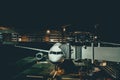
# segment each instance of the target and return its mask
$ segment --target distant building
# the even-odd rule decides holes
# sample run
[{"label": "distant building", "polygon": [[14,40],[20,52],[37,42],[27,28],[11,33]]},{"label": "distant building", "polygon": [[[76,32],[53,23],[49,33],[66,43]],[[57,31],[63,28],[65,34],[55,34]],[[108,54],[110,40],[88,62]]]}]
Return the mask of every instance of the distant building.
[{"label": "distant building", "polygon": [[41,31],[36,33],[32,33],[22,34],[18,36],[18,41],[21,42],[81,42],[79,43],[90,42],[93,38],[93,34],[92,34],[88,32],[83,32],[79,31],[69,32],[64,31],[64,32],[56,30],[47,30],[45,31]]},{"label": "distant building", "polygon": [[43,39],[44,42],[62,42],[62,35],[60,31],[52,30],[48,33],[46,31],[46,33]]},{"label": "distant building", "polygon": [[21,42],[63,42],[63,40],[64,40],[62,36],[63,36],[60,31],[54,30],[48,30],[46,31],[41,31],[38,33],[30,33],[32,34],[28,33],[30,34],[25,34],[19,35],[19,37],[18,41]]},{"label": "distant building", "polygon": [[0,43],[5,44],[12,44],[17,42],[18,40],[17,35],[18,37],[18,33],[17,33],[13,30],[9,28],[5,27],[1,26],[3,27],[0,27]]},{"label": "distant building", "polygon": [[25,34],[19,35],[19,37],[18,41],[21,42],[65,42],[66,40],[66,35],[63,35],[62,32],[55,30],[49,30],[45,31],[42,31],[38,33],[30,33],[32,34],[28,33],[30,34]]},{"label": "distant building", "polygon": [[93,34],[89,33],[91,32],[86,32],[76,31],[72,33],[72,35],[74,38],[75,42],[91,42],[93,38]]},{"label": "distant building", "polygon": [[25,34],[19,35],[18,40],[20,42],[42,42],[43,40],[43,35],[37,33],[35,34]]}]

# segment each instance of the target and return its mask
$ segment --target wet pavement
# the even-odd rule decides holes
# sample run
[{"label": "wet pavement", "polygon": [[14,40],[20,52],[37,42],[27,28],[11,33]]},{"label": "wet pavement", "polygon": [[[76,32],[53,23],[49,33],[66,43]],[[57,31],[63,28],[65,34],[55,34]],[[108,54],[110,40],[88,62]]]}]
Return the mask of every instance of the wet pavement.
[{"label": "wet pavement", "polygon": [[[48,63],[37,63],[36,59],[35,58],[35,53],[36,55],[37,51],[35,51],[23,49],[17,48],[13,46],[15,45],[0,45],[0,54],[1,54],[0,58],[1,66],[1,70],[0,72],[2,76],[1,80],[3,79],[6,80],[41,80],[45,79],[47,80],[46,78],[42,78],[43,76],[48,77],[48,76],[53,69],[54,69],[54,65],[48,61]],[[102,71],[100,72],[94,74],[94,75],[90,77],[91,76],[87,76],[79,77],[81,76],[77,74],[77,76],[74,74],[67,74],[61,76],[63,77],[59,76],[58,75],[58,79],[67,80],[83,80],[81,79],[86,80],[105,80],[105,77],[110,77],[106,72]]]}]

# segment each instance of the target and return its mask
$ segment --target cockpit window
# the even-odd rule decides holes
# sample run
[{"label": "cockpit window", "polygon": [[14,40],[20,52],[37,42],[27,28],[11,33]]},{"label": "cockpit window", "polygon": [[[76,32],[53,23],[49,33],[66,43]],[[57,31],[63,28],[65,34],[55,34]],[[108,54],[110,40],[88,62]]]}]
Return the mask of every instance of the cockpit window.
[{"label": "cockpit window", "polygon": [[57,54],[63,54],[63,52],[57,52]]},{"label": "cockpit window", "polygon": [[52,52],[51,50],[50,54],[56,54],[56,52]]},{"label": "cockpit window", "polygon": [[56,52],[51,52],[54,54],[56,54]]},{"label": "cockpit window", "polygon": [[63,52],[55,52],[51,51],[50,54],[63,54]]}]

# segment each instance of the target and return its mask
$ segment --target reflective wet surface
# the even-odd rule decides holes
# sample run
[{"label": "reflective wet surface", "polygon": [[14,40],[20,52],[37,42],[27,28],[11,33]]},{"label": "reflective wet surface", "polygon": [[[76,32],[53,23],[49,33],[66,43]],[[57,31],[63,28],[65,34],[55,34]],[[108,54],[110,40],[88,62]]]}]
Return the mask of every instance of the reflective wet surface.
[{"label": "reflective wet surface", "polygon": [[[1,69],[0,73],[2,74],[2,79],[7,80],[52,80],[51,78],[50,72],[53,70],[54,70],[54,65],[48,61],[49,62],[45,62],[39,63],[38,61],[38,64],[35,58],[35,54],[38,52],[35,51],[23,49],[14,47],[14,45],[0,45],[0,55],[1,53],[0,59],[1,65]],[[89,76],[85,73],[81,71],[82,72],[77,71],[80,73],[67,73],[63,75],[58,76],[57,75],[55,79],[52,79],[55,80],[85,80],[117,80],[113,78],[112,79],[111,75],[110,75],[104,70],[97,72],[93,74],[89,74]],[[67,63],[64,63],[63,65],[65,69],[69,71],[68,72],[72,71],[70,70],[75,70],[74,67],[69,68],[71,64]],[[113,68],[114,67],[116,69],[120,69],[117,65],[113,63],[110,65],[112,66],[112,64],[114,64]],[[68,65],[65,65],[66,64]]]}]

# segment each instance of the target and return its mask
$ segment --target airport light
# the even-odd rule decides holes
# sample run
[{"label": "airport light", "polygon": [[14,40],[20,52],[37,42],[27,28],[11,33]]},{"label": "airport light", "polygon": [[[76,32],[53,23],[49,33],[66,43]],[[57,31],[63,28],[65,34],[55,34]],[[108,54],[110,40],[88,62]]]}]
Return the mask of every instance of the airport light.
[{"label": "airport light", "polygon": [[63,29],[64,33],[66,30],[65,26]]},{"label": "airport light", "polygon": [[46,33],[49,34],[50,34],[50,30],[47,30]]}]

